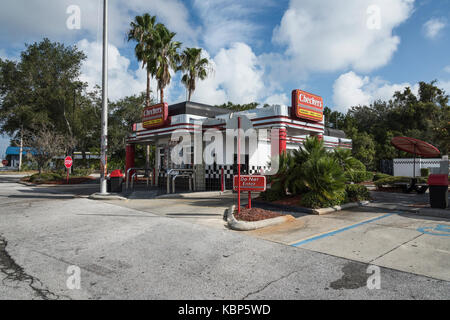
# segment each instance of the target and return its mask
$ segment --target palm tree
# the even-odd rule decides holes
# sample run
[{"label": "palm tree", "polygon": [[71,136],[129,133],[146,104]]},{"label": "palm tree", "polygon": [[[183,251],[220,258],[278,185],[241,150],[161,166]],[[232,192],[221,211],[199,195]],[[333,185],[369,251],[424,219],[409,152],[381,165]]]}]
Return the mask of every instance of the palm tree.
[{"label": "palm tree", "polygon": [[196,79],[204,80],[208,75],[211,70],[210,64],[207,58],[201,58],[202,48],[186,48],[181,55],[181,64],[179,69],[185,72],[181,80],[184,85],[188,91],[188,101],[190,101],[192,94],[196,88]]},{"label": "palm tree", "polygon": [[139,62],[142,62],[142,68],[146,67],[147,73],[146,103],[146,107],[150,105],[150,85],[151,77],[156,74],[156,64],[157,66],[156,58],[155,41],[156,17],[147,13],[142,16],[136,16],[134,21],[130,23],[130,29],[128,33],[128,41],[132,40],[137,42],[135,49],[135,54]]},{"label": "palm tree", "polygon": [[353,157],[352,152],[351,150],[347,149],[340,148],[336,148],[333,152],[333,156],[338,162],[344,171],[350,171],[348,172],[355,171],[365,171],[366,169],[363,163],[361,162],[357,159]]},{"label": "palm tree", "polygon": [[179,56],[178,51],[181,46],[181,43],[173,40],[176,34],[176,33],[171,32],[162,24],[158,24],[155,29],[155,33],[156,59],[157,63],[156,70],[156,78],[158,83],[158,87],[160,91],[160,99],[162,104],[164,101],[164,90],[167,85],[170,84],[171,78],[170,70],[178,71]]}]

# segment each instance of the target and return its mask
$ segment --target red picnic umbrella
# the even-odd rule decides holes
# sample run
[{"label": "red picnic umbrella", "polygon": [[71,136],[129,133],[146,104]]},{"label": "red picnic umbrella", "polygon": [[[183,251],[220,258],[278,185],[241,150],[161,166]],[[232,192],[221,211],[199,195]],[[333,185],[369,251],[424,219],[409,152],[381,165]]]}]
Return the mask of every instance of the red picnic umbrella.
[{"label": "red picnic umbrella", "polygon": [[432,145],[428,143],[414,138],[406,137],[395,137],[391,140],[391,144],[398,149],[414,155],[414,163],[413,168],[414,172],[413,175],[415,178],[415,162],[416,156],[427,157],[425,158],[437,157],[440,155],[440,151]]}]

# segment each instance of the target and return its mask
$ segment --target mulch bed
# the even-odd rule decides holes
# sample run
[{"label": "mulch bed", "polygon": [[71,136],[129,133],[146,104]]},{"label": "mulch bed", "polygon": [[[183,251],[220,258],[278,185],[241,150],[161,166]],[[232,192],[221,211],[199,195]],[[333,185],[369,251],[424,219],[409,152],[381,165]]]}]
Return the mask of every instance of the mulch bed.
[{"label": "mulch bed", "polygon": [[274,201],[272,203],[283,205],[292,206],[298,206],[300,202],[301,198],[301,195],[295,195],[297,196],[293,196],[289,197]]},{"label": "mulch bed", "polygon": [[[87,182],[96,178],[92,177],[75,177],[73,178],[69,178],[69,182],[68,184],[79,184]],[[58,185],[62,185],[67,184],[67,181],[65,178],[64,180],[60,180],[42,181],[34,181],[33,183],[38,185],[43,184]],[[21,181],[27,182],[31,182],[29,180],[29,178],[22,178]]]},{"label": "mulch bed", "polygon": [[282,214],[271,211],[258,208],[250,208],[252,209],[245,208],[241,208],[241,209],[240,213],[237,213],[237,209],[234,213],[235,218],[238,220],[250,222],[264,220],[282,216]]},{"label": "mulch bed", "polygon": [[301,195],[295,195],[297,196],[292,196],[288,197],[273,201],[268,201],[264,199],[261,196],[255,199],[261,202],[272,203],[280,205],[293,206],[299,206],[300,201],[301,199]]}]

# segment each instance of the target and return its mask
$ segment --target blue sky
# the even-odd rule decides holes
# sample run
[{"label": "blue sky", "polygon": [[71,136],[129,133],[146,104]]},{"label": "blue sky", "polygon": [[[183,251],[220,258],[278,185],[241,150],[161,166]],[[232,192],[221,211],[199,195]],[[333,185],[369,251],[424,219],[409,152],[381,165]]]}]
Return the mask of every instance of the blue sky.
[{"label": "blue sky", "polygon": [[[450,0],[282,0],[226,0],[131,0],[127,1],[110,1],[110,85],[109,98],[114,100],[145,90],[145,75],[133,55],[133,45],[125,41],[125,34],[130,21],[135,15],[149,12],[174,31],[185,46],[196,46],[204,49],[204,54],[211,59],[214,72],[206,81],[198,84],[192,100],[212,104],[219,104],[228,101],[239,103],[257,102],[275,104],[290,104],[290,94],[293,89],[303,89],[322,96],[326,104],[333,109],[345,112],[350,106],[369,103],[376,99],[388,99],[397,90],[407,86],[417,91],[417,81],[438,80],[440,86],[450,93]],[[75,44],[89,56],[82,69],[82,80],[88,82],[91,88],[101,80],[101,0],[18,0],[1,3],[0,14],[0,58],[17,59],[26,42],[38,41],[45,37],[71,45]],[[186,93],[179,81],[181,75],[175,75],[165,94],[169,102],[183,101]],[[80,28],[68,28],[67,23],[77,12],[70,9],[74,5],[80,10]],[[0,138],[0,158],[9,139]]]}]

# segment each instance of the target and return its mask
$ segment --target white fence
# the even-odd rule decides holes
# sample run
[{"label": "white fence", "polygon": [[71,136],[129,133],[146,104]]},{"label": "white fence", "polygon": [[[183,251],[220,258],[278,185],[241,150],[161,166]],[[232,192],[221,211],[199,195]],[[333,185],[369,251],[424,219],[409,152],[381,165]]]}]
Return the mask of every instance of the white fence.
[{"label": "white fence", "polygon": [[[402,176],[413,177],[414,159],[412,158],[405,158],[401,159],[393,159],[393,172],[394,176]],[[425,159],[415,158],[415,175],[420,177],[421,173],[421,168],[429,168],[431,172],[434,168],[438,169],[440,167],[440,163],[442,159],[438,158],[431,158]]]}]

